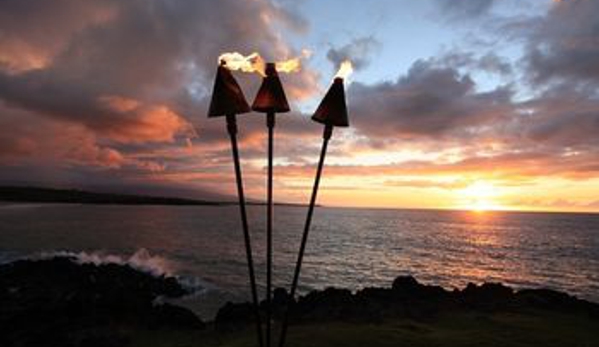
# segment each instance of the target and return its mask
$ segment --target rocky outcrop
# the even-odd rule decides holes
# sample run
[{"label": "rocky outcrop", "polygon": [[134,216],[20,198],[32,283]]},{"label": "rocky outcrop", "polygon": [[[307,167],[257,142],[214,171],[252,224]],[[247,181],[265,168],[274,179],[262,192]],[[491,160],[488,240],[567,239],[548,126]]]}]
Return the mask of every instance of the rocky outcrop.
[{"label": "rocky outcrop", "polygon": [[[187,293],[175,278],[154,275],[136,270],[126,265],[108,264],[80,264],[67,256],[43,260],[26,260],[0,266],[0,347],[50,346],[70,347],[85,346],[124,347],[130,343],[130,337],[119,328],[134,329],[192,331],[206,328],[205,324],[192,311],[167,303],[157,304],[159,297],[179,297]],[[286,290],[275,289],[272,302],[275,321],[280,320],[289,304],[291,323],[319,324],[331,321],[342,321],[356,323],[375,323],[401,318],[407,318],[419,321],[433,321],[441,314],[467,311],[484,314],[496,312],[556,312],[569,313],[599,321],[599,305],[560,292],[544,289],[514,290],[500,283],[469,284],[464,289],[449,291],[437,286],[420,284],[415,278],[403,276],[395,279],[389,288],[365,288],[355,292],[344,289],[330,288],[320,291],[313,291],[290,302]],[[228,303],[220,309],[213,324],[218,333],[238,332],[254,324],[253,307],[248,303]],[[261,302],[261,313],[265,312],[266,304]]]},{"label": "rocky outcrop", "polygon": [[[403,276],[395,279],[391,288],[366,288],[353,293],[345,289],[328,288],[322,291],[315,291],[290,302],[290,320],[296,323],[309,323],[329,321],[340,321],[377,323],[386,319],[407,318],[424,321],[435,319],[439,314],[461,310],[485,313],[501,311],[521,312],[532,309],[538,309],[579,314],[592,319],[599,319],[599,305],[562,293],[545,289],[529,289],[517,291],[500,283],[485,283],[481,285],[468,284],[465,289],[449,291],[438,286],[424,285],[411,276]],[[215,321],[217,328],[221,330],[237,329],[253,321],[253,315],[250,304],[228,304],[219,311]],[[278,289],[273,302],[275,317],[280,319],[286,308],[289,295],[282,289]]]},{"label": "rocky outcrop", "polygon": [[175,278],[154,275],[136,270],[127,265],[109,264],[79,264],[67,256],[43,260],[24,260],[0,266],[0,346],[89,346],[93,345],[114,346],[123,346],[127,344],[127,339],[110,329],[106,332],[102,328],[123,324],[153,328],[201,329],[205,324],[189,310],[168,304],[155,304],[157,297],[179,297],[187,293]]}]

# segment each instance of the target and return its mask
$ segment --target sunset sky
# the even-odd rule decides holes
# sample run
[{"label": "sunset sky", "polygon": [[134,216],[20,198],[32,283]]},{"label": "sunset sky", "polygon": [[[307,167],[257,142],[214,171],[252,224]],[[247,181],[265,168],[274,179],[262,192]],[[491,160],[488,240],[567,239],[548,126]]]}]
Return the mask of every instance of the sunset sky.
[{"label": "sunset sky", "polygon": [[[351,127],[334,130],[319,198],[321,204],[334,206],[581,211],[599,211],[599,0],[345,0],[327,1],[305,0],[3,0],[0,7],[0,184],[21,184],[195,197],[230,198],[235,194],[230,149],[223,119],[206,119],[206,114],[219,54],[232,51],[248,54],[257,51],[268,60],[278,61],[298,56],[305,48],[312,52],[299,73],[281,75],[293,111],[277,117],[275,152],[275,200],[305,204],[308,199],[321,143],[322,126],[309,120],[342,60],[351,58],[355,68],[346,90]],[[265,115],[252,113],[239,116],[241,149],[246,188],[251,199],[263,200],[265,181]],[[234,72],[251,104],[261,76]]]}]

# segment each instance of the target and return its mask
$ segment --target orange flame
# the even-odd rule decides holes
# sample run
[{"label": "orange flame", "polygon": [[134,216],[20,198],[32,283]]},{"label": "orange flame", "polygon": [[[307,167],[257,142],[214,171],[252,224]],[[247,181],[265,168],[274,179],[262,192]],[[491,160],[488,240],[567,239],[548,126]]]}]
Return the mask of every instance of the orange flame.
[{"label": "orange flame", "polygon": [[[265,61],[259,53],[255,52],[245,56],[237,52],[228,52],[220,55],[218,61],[229,69],[235,71],[239,70],[243,72],[252,73],[257,73],[264,77],[265,77],[265,69],[266,65]],[[291,73],[298,72],[301,68],[301,61],[310,57],[312,54],[311,50],[303,49],[300,56],[283,61],[277,62],[275,64],[278,72],[287,73]]]},{"label": "orange flame", "polygon": [[311,51],[307,49],[303,49],[300,56],[290,59],[282,61],[276,63],[276,68],[278,72],[289,73],[298,72],[301,68],[301,63],[302,59],[308,59],[312,55]]},{"label": "orange flame", "polygon": [[296,57],[285,61],[277,62],[275,64],[278,72],[291,73],[299,71],[301,64],[300,59]]},{"label": "orange flame", "polygon": [[257,73],[264,77],[265,75],[265,62],[258,52],[254,52],[249,55],[245,56],[237,52],[228,52],[220,55],[218,59],[219,63],[222,64],[229,69],[233,71],[239,70],[243,72],[252,73]]},{"label": "orange flame", "polygon": [[353,72],[353,66],[350,60],[346,60],[341,63],[341,64],[339,69],[335,76],[335,78],[340,78],[345,79],[350,76]]}]

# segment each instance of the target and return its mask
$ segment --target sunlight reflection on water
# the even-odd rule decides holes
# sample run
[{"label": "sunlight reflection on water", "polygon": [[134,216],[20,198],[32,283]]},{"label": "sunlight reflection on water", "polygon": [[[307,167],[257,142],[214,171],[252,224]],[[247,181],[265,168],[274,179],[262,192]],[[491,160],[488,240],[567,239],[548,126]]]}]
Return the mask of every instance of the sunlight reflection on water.
[{"label": "sunlight reflection on water", "polygon": [[[388,286],[397,275],[413,274],[422,282],[441,285],[448,288],[465,286],[468,282],[499,281],[517,287],[550,287],[599,302],[599,215],[492,212],[479,213],[448,211],[381,210],[318,208],[315,214],[300,282],[300,292],[334,285],[354,289],[370,286]],[[96,252],[100,250],[107,254],[130,255],[143,248],[170,261],[172,270],[179,275],[199,278],[214,289],[205,297],[197,297],[192,305],[209,316],[224,300],[243,300],[247,292],[246,264],[236,207],[93,206],[85,205],[33,205],[26,208],[0,208],[0,260],[50,251]],[[305,216],[305,207],[276,207],[274,240],[275,244],[275,285],[288,287],[291,278]],[[249,211],[259,282],[263,283],[265,260],[263,207],[252,206]],[[209,300],[210,310],[204,307]]]}]

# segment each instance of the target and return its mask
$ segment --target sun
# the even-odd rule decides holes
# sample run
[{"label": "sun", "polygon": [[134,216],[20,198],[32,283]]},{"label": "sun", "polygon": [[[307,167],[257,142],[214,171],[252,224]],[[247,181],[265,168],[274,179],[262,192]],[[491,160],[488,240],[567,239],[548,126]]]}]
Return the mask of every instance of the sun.
[{"label": "sun", "polygon": [[461,203],[461,207],[473,211],[480,212],[501,209],[501,205],[497,202],[497,198],[500,194],[496,186],[488,182],[482,181],[476,181],[459,191]]}]

